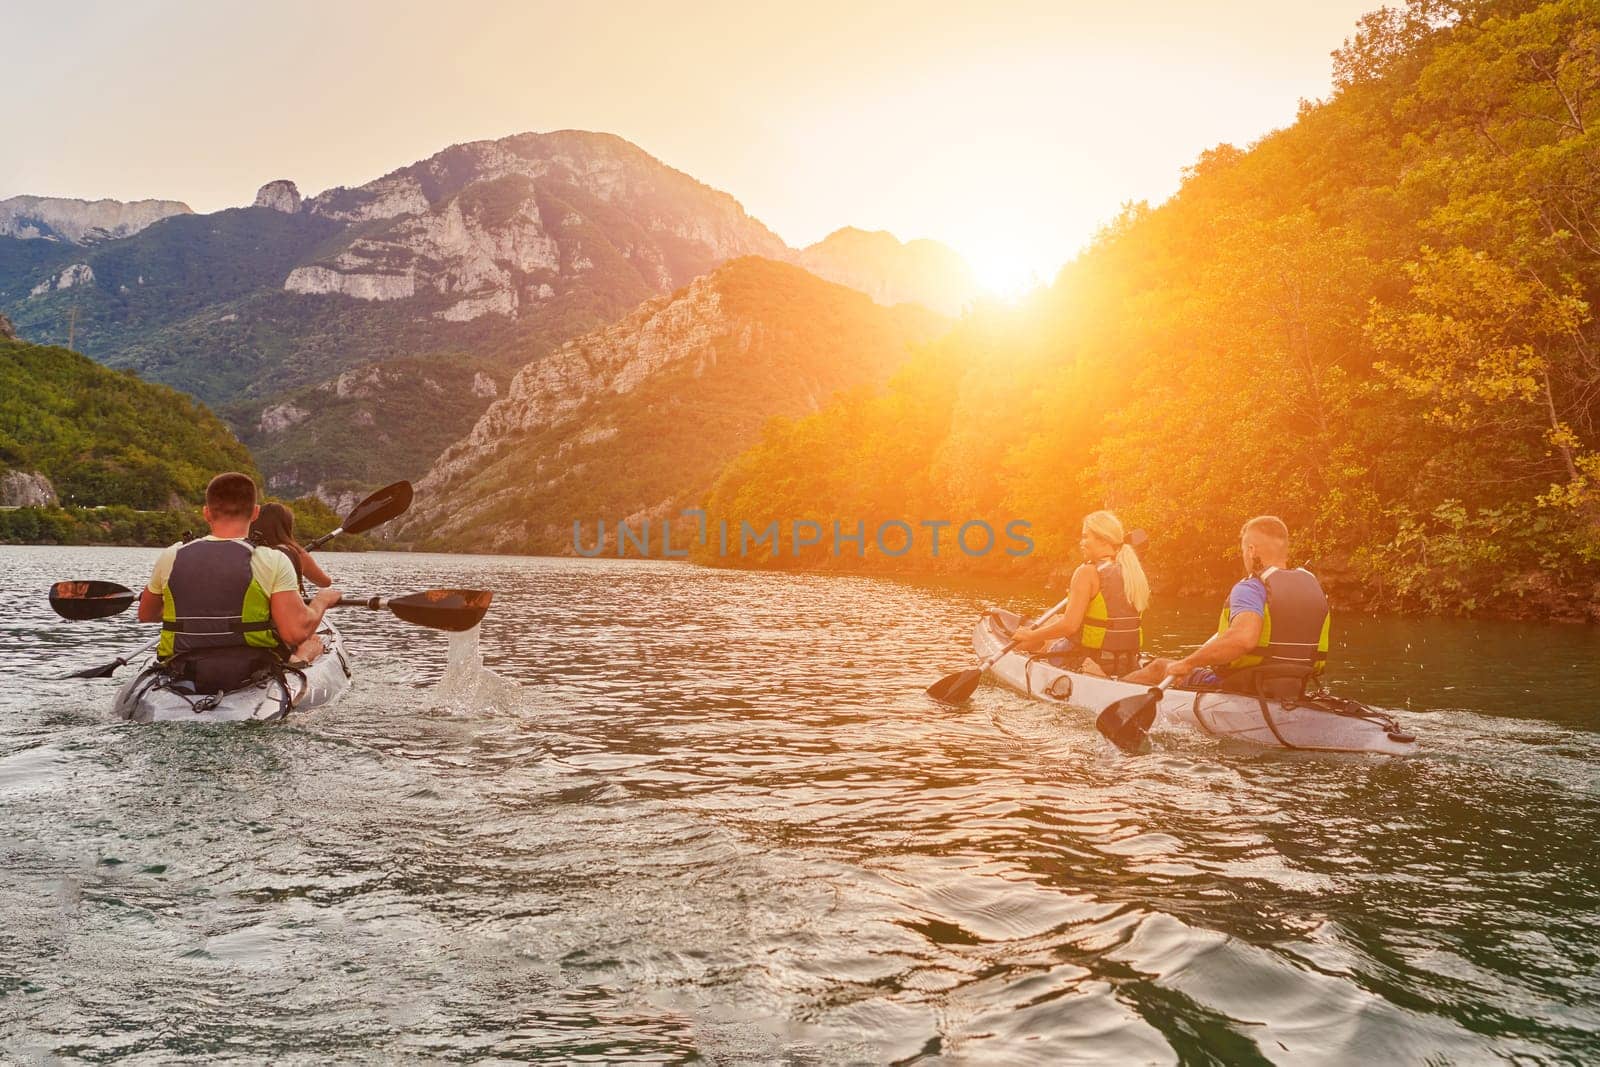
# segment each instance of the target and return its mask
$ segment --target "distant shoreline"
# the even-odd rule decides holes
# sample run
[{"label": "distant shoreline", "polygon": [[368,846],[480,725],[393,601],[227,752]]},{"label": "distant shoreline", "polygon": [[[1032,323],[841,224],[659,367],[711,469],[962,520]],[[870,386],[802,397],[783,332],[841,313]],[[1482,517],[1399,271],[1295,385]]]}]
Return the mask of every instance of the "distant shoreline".
[{"label": "distant shoreline", "polygon": [[[165,510],[136,509],[125,505],[76,506],[0,505],[0,545],[47,547],[129,547],[162,548],[188,537],[203,534],[207,527],[199,507]],[[330,510],[326,516],[311,516],[312,521],[297,523],[296,537],[306,541],[330,530],[337,521]],[[365,537],[347,535],[325,546],[323,551],[359,551],[372,546]],[[293,501],[298,515],[305,510],[303,501]]]},{"label": "distant shoreline", "polygon": [[[359,537],[343,544],[339,539],[318,551],[351,552],[373,551],[415,555],[452,555],[506,559],[552,559],[596,564],[616,562],[692,565],[713,571],[851,578],[869,578],[908,583],[928,583],[986,591],[1002,587],[1015,590],[1020,601],[1035,594],[1044,601],[1057,589],[1064,591],[1064,579],[1056,580],[1049,574],[1024,574],[969,570],[875,570],[869,567],[807,568],[712,566],[692,560],[651,557],[606,555],[592,557],[519,552],[488,552],[446,547],[387,543],[377,539],[363,544]],[[1568,604],[1557,606],[1533,596],[1523,603],[1482,607],[1445,616],[1468,620],[1543,623],[1565,628],[1600,623],[1600,601],[1590,604],[1588,617],[1577,617]],[[1349,603],[1350,589],[1335,586],[1329,590],[1337,613],[1377,618],[1416,618],[1440,613],[1423,610],[1385,610],[1372,604]],[[104,540],[69,542],[0,540],[0,547],[72,548],[77,547],[127,547],[161,549],[181,538],[181,533],[167,540],[125,541]],[[1158,597],[1190,600],[1207,598],[1208,591],[1156,580],[1154,590]],[[1219,601],[1226,590],[1221,584],[1213,593]]]}]

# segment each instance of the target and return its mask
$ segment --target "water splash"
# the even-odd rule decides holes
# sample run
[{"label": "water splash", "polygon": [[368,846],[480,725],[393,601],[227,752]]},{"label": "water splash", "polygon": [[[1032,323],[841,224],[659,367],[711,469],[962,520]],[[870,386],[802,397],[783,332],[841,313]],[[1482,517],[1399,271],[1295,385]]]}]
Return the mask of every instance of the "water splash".
[{"label": "water splash", "polygon": [[484,666],[480,646],[480,626],[467,631],[450,634],[446,671],[432,691],[436,708],[456,713],[481,713],[489,710],[503,712],[512,710],[519,687],[517,683],[500,675]]}]

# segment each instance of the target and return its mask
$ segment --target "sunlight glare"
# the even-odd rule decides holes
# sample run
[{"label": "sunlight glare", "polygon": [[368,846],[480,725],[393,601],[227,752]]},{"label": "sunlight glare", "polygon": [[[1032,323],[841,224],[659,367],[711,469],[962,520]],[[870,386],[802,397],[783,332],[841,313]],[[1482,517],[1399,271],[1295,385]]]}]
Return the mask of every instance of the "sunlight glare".
[{"label": "sunlight glare", "polygon": [[1021,243],[998,241],[980,246],[958,248],[969,265],[978,284],[987,296],[1013,304],[1039,286],[1049,284],[1059,266],[1044,267],[1036,252],[1024,248]]}]

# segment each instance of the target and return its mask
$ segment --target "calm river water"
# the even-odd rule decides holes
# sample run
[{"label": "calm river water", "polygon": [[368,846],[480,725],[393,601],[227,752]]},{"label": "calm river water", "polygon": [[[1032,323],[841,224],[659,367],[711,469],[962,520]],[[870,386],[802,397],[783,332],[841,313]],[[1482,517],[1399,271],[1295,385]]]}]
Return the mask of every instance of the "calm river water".
[{"label": "calm river water", "polygon": [[[399,592],[443,584],[495,589],[477,666],[466,641],[450,666],[447,637],[362,610],[340,614],[360,675],[346,700],[285,727],[124,726],[107,717],[114,683],[49,680],[142,643],[132,618],[69,625],[49,613],[44,588],[57,577],[100,577],[139,587],[155,553],[144,550],[0,548],[0,614],[6,679],[0,709],[0,1060],[481,1061],[1159,1063],[1595,1063],[1600,1056],[1600,637],[1594,630],[1430,620],[1339,621],[1343,689],[1398,710],[1426,747],[1419,758],[1314,756],[1226,746],[1186,731],[1157,732],[1153,754],[1126,758],[1101,741],[1086,717],[986,687],[961,711],[930,706],[922,687],[966,663],[980,594],[866,579],[717,572],[663,563],[405,555],[329,556],[344,589]],[[1211,604],[1170,609],[1151,626],[1157,647],[1195,639],[1215,620]]]}]

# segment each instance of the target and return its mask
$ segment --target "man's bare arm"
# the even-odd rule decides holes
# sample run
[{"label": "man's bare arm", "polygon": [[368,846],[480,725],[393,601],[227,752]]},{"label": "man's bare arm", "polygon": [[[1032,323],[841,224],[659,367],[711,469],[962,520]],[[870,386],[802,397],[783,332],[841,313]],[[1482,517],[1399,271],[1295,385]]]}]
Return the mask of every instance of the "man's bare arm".
[{"label": "man's bare arm", "polygon": [[1169,674],[1181,676],[1198,667],[1217,666],[1224,665],[1257,648],[1262,630],[1262,617],[1252,611],[1233,616],[1227,631],[1211,638],[1196,651],[1181,659],[1173,661],[1167,668]]},{"label": "man's bare arm", "polygon": [[308,603],[301,600],[297,591],[285,591],[273,594],[270,599],[272,622],[281,639],[290,646],[297,646],[315,633],[326,609],[339,601],[340,595],[337,589],[325,589],[320,592]]}]

